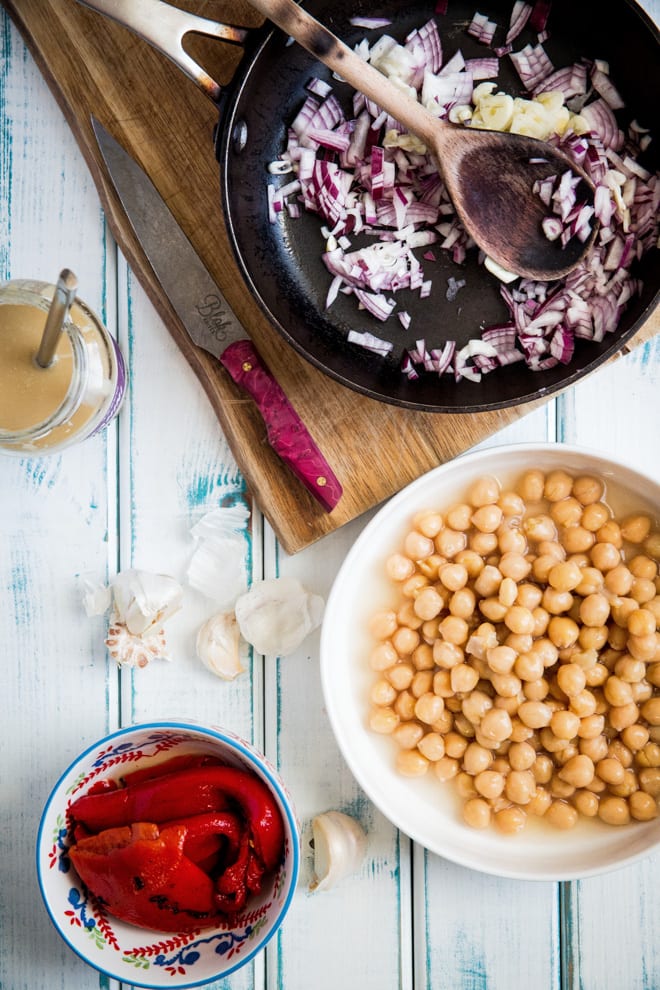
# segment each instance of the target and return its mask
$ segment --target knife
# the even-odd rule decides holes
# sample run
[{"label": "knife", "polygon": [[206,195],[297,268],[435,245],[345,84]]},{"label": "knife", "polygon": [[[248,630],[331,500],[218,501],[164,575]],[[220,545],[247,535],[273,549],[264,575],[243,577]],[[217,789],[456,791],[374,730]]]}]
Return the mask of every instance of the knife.
[{"label": "knife", "polygon": [[343,495],[341,485],[279,384],[265,365],[241,324],[168,207],[145,172],[123,147],[114,139],[96,118],[91,116],[92,127],[109,175],[135,234],[163,290],[185,329],[194,343],[217,358],[235,382],[251,396],[263,417],[269,444],[295,475],[329,513]]}]

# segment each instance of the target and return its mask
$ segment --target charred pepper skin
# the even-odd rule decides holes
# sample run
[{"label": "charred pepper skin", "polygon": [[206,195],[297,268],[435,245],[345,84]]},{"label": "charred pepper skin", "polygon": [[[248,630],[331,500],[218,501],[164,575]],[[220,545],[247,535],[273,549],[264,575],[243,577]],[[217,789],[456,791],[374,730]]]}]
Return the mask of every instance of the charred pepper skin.
[{"label": "charred pepper skin", "polygon": [[245,817],[254,849],[266,870],[274,869],[280,861],[283,849],[284,833],[281,815],[268,787],[252,773],[228,766],[204,766],[175,771],[119,789],[80,797],[69,808],[71,820],[91,832],[141,821],[161,823],[211,811],[226,810],[230,801],[236,803]]}]

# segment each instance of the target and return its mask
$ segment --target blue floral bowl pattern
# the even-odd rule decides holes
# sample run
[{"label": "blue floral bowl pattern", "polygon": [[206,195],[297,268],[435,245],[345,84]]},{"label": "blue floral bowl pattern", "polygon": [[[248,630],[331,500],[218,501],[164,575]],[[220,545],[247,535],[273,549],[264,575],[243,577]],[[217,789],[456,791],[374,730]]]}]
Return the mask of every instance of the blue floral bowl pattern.
[{"label": "blue floral bowl pattern", "polygon": [[[172,721],[131,726],[111,734],[81,754],[64,773],[50,795],[42,815],[37,842],[37,873],[44,902],[53,923],[68,946],[90,965],[114,979],[145,988],[183,988],[203,985],[226,976],[245,964],[261,950],[281,925],[295,891],[300,865],[300,829],[290,795],[274,767],[246,741],[225,729],[201,726],[191,722]],[[150,932],[122,922],[108,914],[80,882],[69,859],[68,806],[98,780],[118,777],[123,770],[157,763],[170,756],[201,752],[220,757],[224,762],[254,772],[269,786],[279,805],[285,828],[284,858],[259,895],[249,900],[247,908],[229,924],[180,934]]]}]

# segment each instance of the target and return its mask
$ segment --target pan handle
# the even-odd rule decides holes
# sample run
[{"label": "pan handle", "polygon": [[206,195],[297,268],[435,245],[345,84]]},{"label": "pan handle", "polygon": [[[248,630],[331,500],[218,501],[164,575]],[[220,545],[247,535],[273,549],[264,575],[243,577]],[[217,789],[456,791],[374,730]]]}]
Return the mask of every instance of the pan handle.
[{"label": "pan handle", "polygon": [[247,30],[226,25],[181,10],[161,0],[78,0],[82,5],[90,8],[121,24],[135,33],[177,65],[215,104],[219,103],[222,89],[185,50],[182,43],[185,35],[192,32],[242,45],[248,35]]}]

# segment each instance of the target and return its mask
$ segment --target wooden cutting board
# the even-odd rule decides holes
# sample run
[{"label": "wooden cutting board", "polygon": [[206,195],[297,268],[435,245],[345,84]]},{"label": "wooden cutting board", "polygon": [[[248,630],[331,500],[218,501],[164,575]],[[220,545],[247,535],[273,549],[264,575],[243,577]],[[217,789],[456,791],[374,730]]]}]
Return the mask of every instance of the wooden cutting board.
[{"label": "wooden cutting board", "polygon": [[[282,342],[243,285],[228,242],[221,215],[218,173],[211,140],[218,111],[199,89],[164,57],[131,32],[72,0],[5,0],[5,4],[70,124],[91,171],[113,233],[132,268],[205,389],[254,498],[287,551],[293,554],[392,495],[424,472],[473,446],[534,408],[533,404],[482,414],[444,415],[404,410],[360,396],[324,376]],[[325,513],[267,445],[264,424],[251,401],[239,391],[219,364],[193,345],[173,312],[135,238],[103,166],[89,122],[92,112],[137,159],[158,188],[319,445],[343,485],[344,495],[332,514]],[[257,27],[261,18],[242,0],[190,0],[177,6],[226,23]],[[193,54],[222,85],[230,79],[241,53],[234,47],[218,41],[197,43]],[[633,346],[651,338],[660,328],[660,312],[634,337]]]}]

